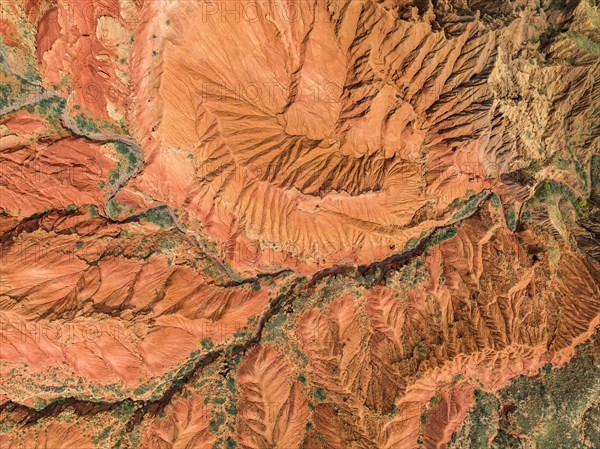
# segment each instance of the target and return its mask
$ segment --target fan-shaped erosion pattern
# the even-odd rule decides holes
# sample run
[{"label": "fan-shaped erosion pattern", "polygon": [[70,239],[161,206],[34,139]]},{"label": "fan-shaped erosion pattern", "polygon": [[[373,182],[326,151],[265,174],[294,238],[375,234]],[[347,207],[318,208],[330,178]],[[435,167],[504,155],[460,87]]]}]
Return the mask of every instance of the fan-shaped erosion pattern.
[{"label": "fan-shaped erosion pattern", "polygon": [[600,447],[598,328],[600,324],[600,7],[592,0],[491,1],[451,0],[168,0],[5,0],[0,7],[0,448],[6,448],[203,448],[212,449],[593,448]]}]

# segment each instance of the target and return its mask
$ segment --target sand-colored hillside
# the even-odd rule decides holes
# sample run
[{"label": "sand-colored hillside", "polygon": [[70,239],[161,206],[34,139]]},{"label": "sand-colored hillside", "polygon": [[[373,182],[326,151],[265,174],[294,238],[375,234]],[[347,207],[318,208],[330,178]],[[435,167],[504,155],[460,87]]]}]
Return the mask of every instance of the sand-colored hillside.
[{"label": "sand-colored hillside", "polygon": [[538,1],[414,0],[133,0],[7,0],[0,4],[0,448],[289,449],[598,448],[598,328],[600,320],[600,7],[592,0]]}]

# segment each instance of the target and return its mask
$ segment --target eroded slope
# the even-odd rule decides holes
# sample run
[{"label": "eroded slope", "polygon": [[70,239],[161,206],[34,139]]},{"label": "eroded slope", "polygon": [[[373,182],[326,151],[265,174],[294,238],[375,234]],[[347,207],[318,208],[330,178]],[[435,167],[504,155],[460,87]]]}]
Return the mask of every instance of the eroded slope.
[{"label": "eroded slope", "polygon": [[[534,427],[536,444],[546,444],[556,431],[539,421],[527,423],[511,405],[519,382],[540,382],[540,368],[579,369],[574,347],[589,339],[600,322],[600,159],[598,155],[600,10],[593,2],[448,2],[372,1],[258,2],[14,1],[2,5],[0,40],[0,228],[2,249],[0,271],[0,439],[2,447],[287,448],[409,448],[476,447],[527,444],[522,434]],[[594,447],[598,390],[593,376],[576,411],[585,431],[572,433],[583,447]],[[500,417],[499,425],[481,426],[478,417]],[[543,410],[553,426],[572,425],[552,420],[554,409]],[[568,388],[573,379],[557,374],[556,382]]]}]

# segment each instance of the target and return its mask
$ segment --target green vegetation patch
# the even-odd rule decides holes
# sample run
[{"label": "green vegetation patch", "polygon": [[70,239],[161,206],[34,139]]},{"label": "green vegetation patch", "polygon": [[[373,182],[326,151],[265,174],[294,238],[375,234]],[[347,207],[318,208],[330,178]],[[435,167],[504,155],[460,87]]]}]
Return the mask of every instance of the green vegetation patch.
[{"label": "green vegetation patch", "polygon": [[427,248],[433,247],[441,243],[446,240],[453,238],[457,233],[458,229],[454,227],[445,227],[436,230],[432,233],[427,243]]},{"label": "green vegetation patch", "polygon": [[86,117],[86,116],[82,114],[78,114],[75,118],[75,123],[79,131],[86,133],[95,134],[100,133],[100,130],[93,118]]},{"label": "green vegetation patch", "polygon": [[507,386],[499,391],[497,395],[475,392],[475,403],[465,421],[452,437],[449,448],[523,448],[530,447],[559,449],[600,448],[600,408],[600,329],[590,341],[578,347],[577,354],[567,365],[559,369],[553,369],[550,365],[546,365],[537,376],[531,377],[520,376]]},{"label": "green vegetation patch", "polygon": [[570,33],[573,40],[578,47],[587,52],[595,55],[600,56],[600,45],[583,34],[579,32],[572,31]]},{"label": "green vegetation patch", "polygon": [[480,201],[488,195],[488,192],[484,191],[476,195],[472,195],[466,200],[462,201],[457,199],[451,205],[451,207],[461,207],[461,209],[453,214],[452,219],[457,220],[464,218],[471,215],[476,211]]},{"label": "green vegetation patch", "polygon": [[141,162],[133,149],[132,149],[127,145],[121,142],[113,143],[115,150],[119,156],[119,160],[109,175],[108,183],[112,186],[118,185],[125,176],[132,175],[139,169]]},{"label": "green vegetation patch", "polygon": [[166,229],[174,226],[174,224],[170,214],[167,206],[163,206],[150,209],[144,213],[143,218],[146,221],[154,224],[158,226],[163,229]]},{"label": "green vegetation patch", "polygon": [[510,206],[506,212],[506,222],[509,229],[514,232],[516,229],[516,213],[514,205]]}]

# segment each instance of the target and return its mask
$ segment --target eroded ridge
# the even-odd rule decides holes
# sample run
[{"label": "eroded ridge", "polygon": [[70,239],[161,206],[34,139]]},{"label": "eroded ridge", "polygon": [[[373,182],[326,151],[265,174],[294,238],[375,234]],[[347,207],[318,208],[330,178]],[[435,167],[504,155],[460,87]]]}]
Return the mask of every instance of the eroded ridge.
[{"label": "eroded ridge", "polygon": [[0,345],[0,447],[12,448],[407,448],[598,447],[598,328],[600,324],[599,135],[600,10],[594,1],[484,2],[339,0],[291,1],[9,1],[0,6]]}]

